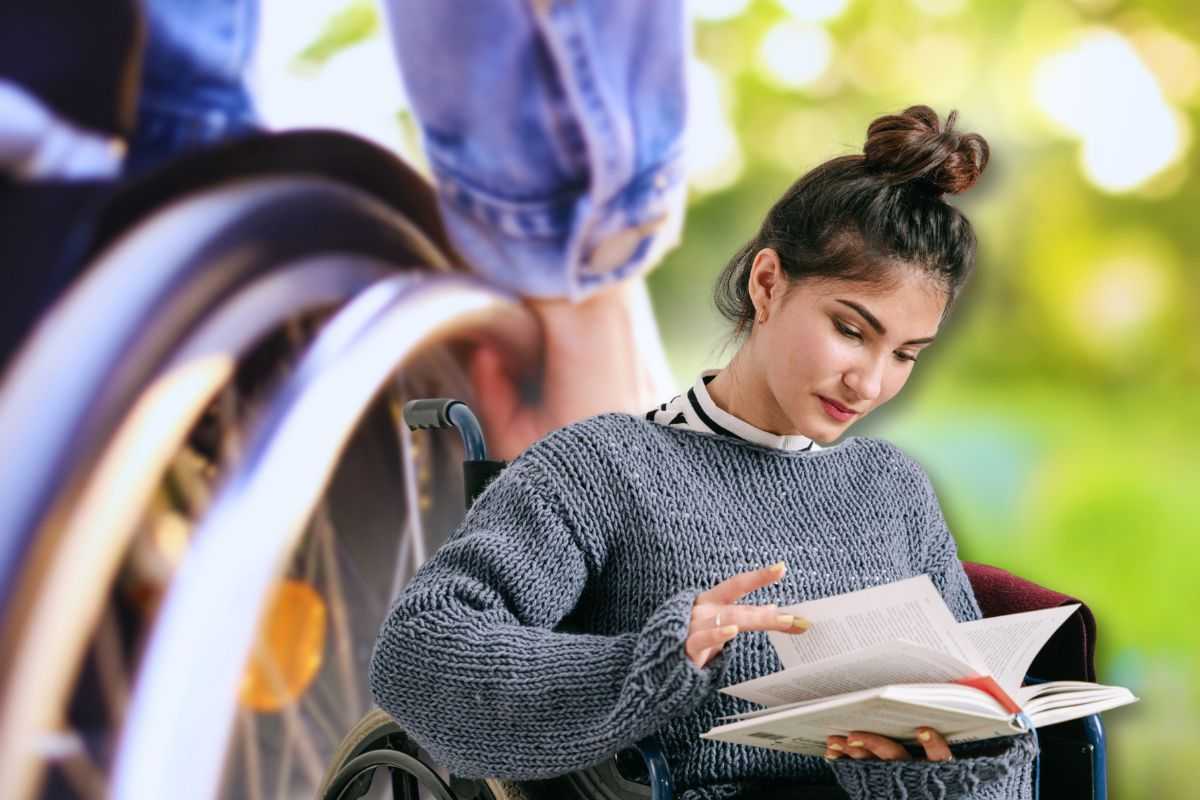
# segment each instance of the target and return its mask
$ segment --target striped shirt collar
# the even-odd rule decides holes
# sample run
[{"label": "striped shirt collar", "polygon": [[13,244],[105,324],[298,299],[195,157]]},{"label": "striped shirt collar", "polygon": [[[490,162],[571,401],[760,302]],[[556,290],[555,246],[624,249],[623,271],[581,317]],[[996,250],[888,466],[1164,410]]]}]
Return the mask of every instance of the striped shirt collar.
[{"label": "striped shirt collar", "polygon": [[713,401],[707,390],[707,385],[720,371],[714,369],[701,372],[692,388],[685,394],[675,396],[672,400],[650,411],[645,415],[648,420],[672,427],[677,427],[709,434],[729,436],[767,447],[789,450],[818,450],[823,449],[809,438],[801,435],[779,435],[762,430],[723,410]]}]

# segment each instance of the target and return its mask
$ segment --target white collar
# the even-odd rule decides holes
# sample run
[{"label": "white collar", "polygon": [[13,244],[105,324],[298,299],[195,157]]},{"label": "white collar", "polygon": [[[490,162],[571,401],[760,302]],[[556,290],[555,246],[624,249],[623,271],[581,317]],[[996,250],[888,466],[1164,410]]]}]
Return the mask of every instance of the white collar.
[{"label": "white collar", "polygon": [[679,427],[715,435],[723,435],[741,439],[767,447],[788,450],[818,450],[823,449],[809,438],[802,435],[779,435],[762,430],[723,410],[712,399],[705,385],[721,371],[713,369],[701,372],[692,388],[684,395],[680,395],[648,413],[646,419],[674,427]]}]

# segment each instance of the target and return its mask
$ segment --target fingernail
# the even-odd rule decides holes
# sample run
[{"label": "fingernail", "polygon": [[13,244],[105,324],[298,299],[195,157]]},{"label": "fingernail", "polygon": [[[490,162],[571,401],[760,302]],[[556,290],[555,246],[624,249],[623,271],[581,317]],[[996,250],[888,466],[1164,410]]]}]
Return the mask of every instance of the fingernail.
[{"label": "fingernail", "polygon": [[841,751],[845,748],[839,743],[834,743],[828,744],[828,748],[835,751]]},{"label": "fingernail", "polygon": [[840,754],[827,752],[825,755],[825,759],[828,761],[833,761],[838,759],[841,757]]},{"label": "fingernail", "polygon": [[784,561],[779,561],[771,566],[770,570],[778,575],[782,575],[786,569],[786,565]]},{"label": "fingernail", "polygon": [[931,740],[931,735],[929,731],[920,731],[918,734],[918,739],[923,742],[927,742]]},{"label": "fingernail", "polygon": [[777,616],[777,623],[784,626],[791,626],[794,624],[795,620],[794,616],[789,614],[783,614]]},{"label": "fingernail", "polygon": [[792,626],[797,629],[802,630],[806,630],[810,627],[810,623],[806,619],[798,617],[795,617],[792,622]]},{"label": "fingernail", "polygon": [[728,625],[724,626],[720,629],[722,634],[728,636],[732,636],[737,634],[739,629],[737,625]]},{"label": "fingernail", "polygon": [[853,740],[848,742],[849,746],[856,747],[860,748],[864,746],[864,741],[860,740]]}]

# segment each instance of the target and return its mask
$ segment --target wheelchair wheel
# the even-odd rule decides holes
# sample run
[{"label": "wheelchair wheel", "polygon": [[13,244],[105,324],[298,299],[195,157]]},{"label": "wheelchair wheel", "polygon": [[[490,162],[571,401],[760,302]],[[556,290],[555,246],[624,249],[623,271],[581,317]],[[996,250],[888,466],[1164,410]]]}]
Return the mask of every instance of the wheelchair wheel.
[{"label": "wheelchair wheel", "polygon": [[[391,599],[450,528],[440,517],[453,508],[453,522],[462,516],[461,451],[449,438],[408,431],[398,418],[403,399],[464,390],[444,380],[453,337],[512,300],[473,281],[449,276],[413,275],[386,279],[355,299],[322,329],[298,364],[276,391],[244,438],[242,459],[223,477],[170,584],[150,634],[115,756],[114,789],[120,796],[276,796],[311,796],[323,781],[328,763],[344,735],[370,707],[364,678],[375,636]],[[287,642],[310,641],[312,649],[297,655],[293,646],[273,647],[272,630],[286,630]],[[433,475],[437,453],[448,453],[449,476]],[[178,765],[187,763],[188,785],[178,786]]]},{"label": "wheelchair wheel", "polygon": [[[388,797],[407,800],[441,798],[447,790],[454,800],[647,800],[670,797],[669,783],[666,791],[659,787],[657,794],[642,753],[630,748],[597,767],[546,780],[517,782],[497,779],[469,780],[448,775],[443,769],[431,776],[432,761],[389,715],[380,709],[373,709],[348,733],[333,757],[317,797],[321,800],[355,800],[367,796],[373,798]],[[390,785],[380,792],[381,776]],[[397,753],[403,755],[402,759],[392,758]]]},{"label": "wheelchair wheel", "polygon": [[[328,770],[316,797],[338,800],[356,800],[369,794],[379,777],[376,770],[385,769],[392,797],[405,799],[431,797],[441,800],[498,800],[482,782],[467,782],[451,778],[431,765],[431,760],[389,715],[379,709],[373,709],[349,732],[331,758]],[[402,754],[403,759],[394,759],[392,754]]]},{"label": "wheelchair wheel", "polygon": [[[224,477],[167,594],[149,640],[116,758],[115,789],[121,797],[213,796],[219,783],[224,795],[257,796],[249,787],[264,787],[255,749],[244,755],[224,744],[239,736],[243,742],[263,720],[247,710],[244,692],[247,659],[260,656],[277,663],[263,672],[284,676],[283,658],[263,647],[264,631],[281,612],[274,598],[295,585],[315,586],[336,620],[347,582],[334,586],[339,569],[320,574],[311,567],[313,551],[348,551],[366,538],[336,520],[338,479],[358,435],[380,402],[395,410],[404,399],[456,393],[413,387],[422,351],[473,317],[509,300],[473,282],[449,277],[389,278],[356,299],[328,324],[245,438],[245,458]],[[386,782],[398,797],[476,797],[486,800],[583,797],[610,800],[653,797],[651,787],[621,778],[606,781],[603,769],[540,782],[462,781],[437,768],[399,728],[378,711],[347,727],[351,735],[330,747],[326,770],[313,781],[315,757],[328,741],[293,742],[300,765],[291,782],[264,788],[307,795],[324,786],[326,796],[371,795]],[[337,708],[353,708],[365,698],[361,684],[349,689],[352,678],[365,674],[369,645],[348,660],[333,647],[318,676],[282,712],[284,727],[305,731],[323,680],[339,688]],[[354,584],[371,587],[389,601],[359,606],[370,644],[393,595],[405,582],[393,553],[388,558],[354,559]],[[454,481],[444,496],[461,510],[461,484]],[[375,494],[359,480],[351,508]],[[443,437],[422,431],[421,452]],[[180,769],[191,776],[186,787],[176,786]],[[388,437],[368,434],[362,441],[378,443]],[[410,437],[400,425],[402,445]]]},{"label": "wheelchair wheel", "polygon": [[0,564],[3,568],[2,673],[0,797],[24,799],[40,789],[47,796],[102,796],[108,792],[114,747],[122,727],[146,632],[218,475],[240,459],[240,432],[264,393],[286,376],[327,317],[375,280],[399,270],[448,269],[447,259],[398,211],[343,184],[309,177],[274,176],[224,185],[180,200],[135,226],[104,252],[36,330],[5,376],[0,392],[0,433],[9,456],[0,465],[7,500],[0,507]]}]

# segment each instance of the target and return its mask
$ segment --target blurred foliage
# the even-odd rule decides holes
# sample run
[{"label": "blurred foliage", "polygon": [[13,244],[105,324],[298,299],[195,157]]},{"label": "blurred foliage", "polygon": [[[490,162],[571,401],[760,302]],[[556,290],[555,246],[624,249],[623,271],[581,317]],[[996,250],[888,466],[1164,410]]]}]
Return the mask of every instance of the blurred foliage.
[{"label": "blurred foliage", "polygon": [[316,39],[299,53],[296,58],[297,66],[304,68],[317,68],[323,65],[331,58],[346,49],[364,41],[377,34],[380,29],[380,17],[376,4],[370,0],[357,0],[330,18]]},{"label": "blurred foliage", "polygon": [[[725,259],[753,234],[769,206],[802,172],[835,155],[860,152],[870,120],[920,102],[960,113],[959,128],[984,134],[993,157],[980,184],[952,201],[972,219],[981,244],[977,271],[935,346],[926,352],[903,394],[850,432],[894,440],[930,472],[964,559],[989,562],[1085,600],[1097,615],[1099,679],[1131,687],[1143,702],[1105,715],[1111,744],[1113,797],[1176,799],[1194,796],[1189,771],[1200,751],[1200,630],[1187,616],[1200,600],[1200,436],[1200,339],[1194,320],[1200,297],[1199,163],[1190,141],[1200,119],[1200,14],[1184,0],[852,0],[829,19],[802,22],[805,41],[829,44],[829,63],[801,86],[781,80],[764,64],[763,41],[797,9],[838,8],[835,0],[692,0],[692,10],[733,9],[729,16],[695,22],[695,53],[719,78],[722,106],[738,147],[717,184],[696,182],[682,243],[649,278],[678,385],[689,385],[698,369],[725,364],[727,327],[714,311],[710,292]],[[1118,191],[1089,173],[1089,138],[1064,126],[1056,105],[1039,104],[1035,89],[1052,58],[1078,51],[1080,39],[1098,31],[1116,35],[1151,82],[1132,97],[1157,102],[1183,142],[1171,162]],[[1085,112],[1094,134],[1119,134],[1118,158],[1159,147],[1146,112],[1128,105],[1124,72],[1101,62],[1103,76],[1085,72],[1079,98],[1060,93],[1061,112]],[[378,25],[369,6],[357,3],[335,18],[301,58],[318,63]]]}]

